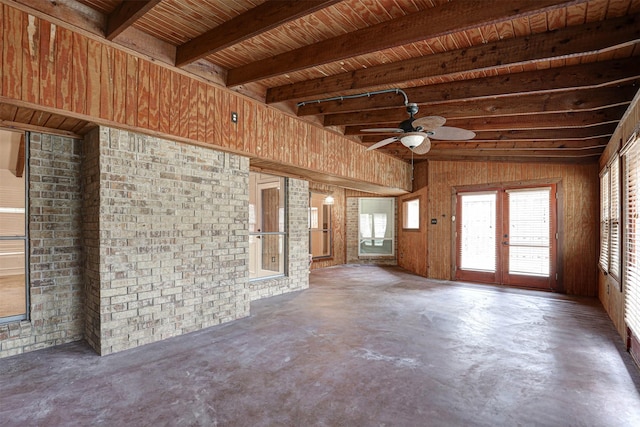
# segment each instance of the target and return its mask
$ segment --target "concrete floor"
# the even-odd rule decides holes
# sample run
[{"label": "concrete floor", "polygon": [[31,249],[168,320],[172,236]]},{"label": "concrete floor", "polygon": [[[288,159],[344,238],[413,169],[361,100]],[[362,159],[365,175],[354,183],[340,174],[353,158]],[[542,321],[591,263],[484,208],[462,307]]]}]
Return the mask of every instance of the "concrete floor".
[{"label": "concrete floor", "polygon": [[597,301],[531,291],[429,281],[392,268],[346,266],[313,271],[311,289],[253,303],[251,318],[101,358],[81,342],[0,360],[0,425],[5,426],[517,426],[640,426],[640,374],[625,351],[614,327]]}]

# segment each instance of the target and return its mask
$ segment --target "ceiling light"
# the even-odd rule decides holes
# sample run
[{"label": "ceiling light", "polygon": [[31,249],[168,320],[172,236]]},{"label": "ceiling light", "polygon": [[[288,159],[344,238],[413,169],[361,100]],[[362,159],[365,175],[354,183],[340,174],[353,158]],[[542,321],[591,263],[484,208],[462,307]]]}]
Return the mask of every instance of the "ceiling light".
[{"label": "ceiling light", "polygon": [[411,132],[404,135],[400,138],[400,142],[405,146],[410,149],[414,148],[418,146],[423,142],[425,138],[425,134],[420,132]]}]

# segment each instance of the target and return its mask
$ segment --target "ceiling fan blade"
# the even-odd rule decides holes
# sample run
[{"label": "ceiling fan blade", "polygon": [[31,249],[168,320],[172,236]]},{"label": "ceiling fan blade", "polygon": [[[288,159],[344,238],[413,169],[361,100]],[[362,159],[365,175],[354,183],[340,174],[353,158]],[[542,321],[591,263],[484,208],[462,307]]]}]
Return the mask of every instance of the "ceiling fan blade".
[{"label": "ceiling fan blade", "polygon": [[434,139],[443,140],[467,140],[471,139],[475,137],[475,133],[471,131],[464,129],[453,127],[442,126],[431,131],[430,137]]},{"label": "ceiling fan blade", "polygon": [[368,147],[367,150],[368,151],[376,149],[391,143],[400,140],[396,137],[392,137],[380,141]]},{"label": "ceiling fan blade", "polygon": [[443,117],[439,116],[427,116],[416,119],[411,123],[414,128],[422,127],[422,130],[431,131],[444,125],[447,120]]},{"label": "ceiling fan blade", "polygon": [[369,129],[362,129],[359,131],[364,132],[387,133],[402,133],[403,131],[402,129],[398,128],[371,128]]},{"label": "ceiling fan blade", "polygon": [[431,143],[429,139],[425,137],[424,141],[419,145],[414,148],[412,150],[415,154],[420,155],[425,154],[429,151],[431,147]]}]

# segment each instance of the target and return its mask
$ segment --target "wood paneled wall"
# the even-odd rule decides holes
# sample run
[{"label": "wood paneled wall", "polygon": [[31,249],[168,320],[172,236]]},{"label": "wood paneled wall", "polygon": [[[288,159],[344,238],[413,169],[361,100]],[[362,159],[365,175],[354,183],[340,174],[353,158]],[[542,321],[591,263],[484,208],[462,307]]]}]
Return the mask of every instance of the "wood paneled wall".
[{"label": "wood paneled wall", "polygon": [[[265,105],[176,69],[135,56],[99,39],[94,39],[35,17],[3,4],[0,8],[0,103],[79,118],[108,126],[123,128],[179,141],[203,145],[344,178],[364,181],[391,188],[411,189],[409,166],[404,162],[378,152],[366,152],[364,147],[337,133],[330,132]],[[238,112],[239,119],[237,125],[231,122],[231,112]]]},{"label": "wood paneled wall", "polygon": [[[618,282],[598,269],[598,294],[599,298],[615,325],[621,337],[626,341],[627,337],[626,325],[624,320],[625,312],[625,292]],[[600,169],[607,165],[610,159],[619,151],[634,132],[640,131],[640,91],[634,99],[622,120],[618,126],[603,154],[600,159]],[[596,244],[599,248],[599,234]],[[623,213],[627,207],[623,206]]]},{"label": "wood paneled wall", "polygon": [[559,211],[563,216],[558,220],[562,225],[562,245],[560,255],[561,268],[563,272],[562,287],[569,294],[595,296],[597,292],[597,257],[599,186],[597,164],[579,165],[557,165],[510,163],[480,162],[429,161],[428,163],[421,163],[416,167],[427,168],[428,184],[428,217],[437,219],[437,225],[428,224],[428,278],[451,280],[452,218],[452,191],[455,186],[495,183],[509,183],[548,179],[557,179],[561,182],[563,195]]},{"label": "wood paneled wall", "polygon": [[[427,261],[429,256],[427,242],[428,244],[428,237],[427,233],[429,225],[428,210],[428,194],[427,187],[424,187],[419,190],[410,194],[398,197],[397,201],[398,221],[398,266],[405,269],[420,275],[426,277],[428,273],[427,268]],[[420,228],[417,230],[407,230],[403,229],[404,210],[403,205],[404,202],[415,198],[419,198],[420,214]]]}]

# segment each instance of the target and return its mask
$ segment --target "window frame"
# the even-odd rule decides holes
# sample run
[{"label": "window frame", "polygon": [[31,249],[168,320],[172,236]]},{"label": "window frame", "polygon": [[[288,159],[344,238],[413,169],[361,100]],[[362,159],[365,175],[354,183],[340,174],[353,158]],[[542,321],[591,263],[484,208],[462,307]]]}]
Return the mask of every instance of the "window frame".
[{"label": "window frame", "polygon": [[5,324],[13,322],[28,320],[30,315],[30,290],[29,286],[30,280],[29,268],[30,264],[29,215],[29,206],[30,202],[29,195],[29,183],[30,179],[29,160],[29,144],[30,132],[21,132],[9,131],[15,133],[21,133],[21,137],[23,142],[23,149],[24,163],[23,167],[24,185],[24,210],[23,214],[24,226],[24,233],[18,236],[0,236],[0,241],[19,241],[23,242],[24,252],[24,288],[25,292],[24,305],[24,313],[8,316],[0,317],[0,324]]},{"label": "window frame", "polygon": [[[389,197],[360,197],[358,200],[358,257],[363,258],[374,258],[395,257],[396,245],[396,229],[395,217],[396,203],[395,198]],[[369,201],[377,201],[382,203],[389,204],[389,218],[387,218],[385,230],[385,236],[387,235],[387,229],[390,233],[390,237],[376,237],[375,234],[375,214],[387,213],[385,212],[363,212],[363,203]],[[374,244],[371,246],[378,246],[375,241],[382,241],[381,245],[384,246],[384,241],[389,241],[391,250],[387,253],[372,253],[362,252],[362,246],[365,241],[370,241]],[[362,214],[372,214],[372,219],[370,223],[371,227],[371,237],[363,237],[361,228],[362,224]]]},{"label": "window frame", "polygon": [[[630,137],[624,145],[619,155],[621,161],[623,182],[621,186],[625,210],[622,215],[624,224],[621,244],[623,256],[621,264],[622,270],[621,291],[624,286],[624,316],[626,325],[631,337],[640,337],[640,251],[638,243],[640,236],[638,213],[640,202],[640,166],[636,166],[632,171],[628,164],[637,165],[640,157],[640,135],[637,130]],[[635,191],[631,195],[630,186]],[[633,345],[630,341],[628,345]],[[634,179],[629,178],[633,175]]]},{"label": "window frame", "polygon": [[[421,195],[416,197],[410,198],[402,201],[402,230],[411,232],[412,231],[420,231],[422,227],[422,223],[421,218],[422,220],[421,203]],[[417,223],[417,227],[412,227],[408,226],[407,223],[408,207],[409,203],[414,203],[414,201],[417,205],[418,212]]]},{"label": "window frame", "polygon": [[[267,176],[277,178],[282,192],[282,207],[277,208],[283,210],[282,214],[278,213],[278,221],[282,220],[282,231],[261,231],[249,229],[249,263],[251,266],[253,251],[251,248],[252,240],[260,239],[260,243],[263,243],[263,238],[277,236],[281,239],[283,264],[282,270],[271,274],[252,276],[250,267],[249,276],[249,282],[274,279],[288,276],[288,262],[289,218],[288,195],[289,182],[288,178],[270,174],[250,171],[250,174],[254,174]],[[262,212],[258,212],[258,206],[251,207],[251,202],[249,208],[255,210],[254,217],[262,216]],[[249,181],[249,193],[253,191],[251,179]],[[259,187],[260,182],[256,182],[256,187]],[[250,228],[251,226],[251,211],[250,213]]]},{"label": "window frame", "polygon": [[621,271],[622,267],[621,256],[621,239],[622,235],[621,230],[621,209],[622,193],[620,155],[616,153],[599,174],[600,178],[600,250],[598,262],[598,266],[604,274],[609,276],[615,281],[620,284]]}]

